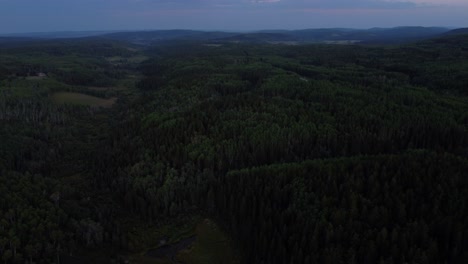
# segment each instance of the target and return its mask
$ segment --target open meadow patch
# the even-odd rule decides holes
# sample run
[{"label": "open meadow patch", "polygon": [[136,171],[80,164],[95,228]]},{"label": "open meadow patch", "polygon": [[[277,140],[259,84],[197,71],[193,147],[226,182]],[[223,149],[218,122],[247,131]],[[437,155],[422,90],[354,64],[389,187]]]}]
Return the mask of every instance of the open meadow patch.
[{"label": "open meadow patch", "polygon": [[219,227],[216,223],[209,219],[206,219],[199,223],[196,228],[193,244],[186,248],[179,251],[177,257],[180,263],[198,264],[207,263],[218,263],[235,264],[240,263],[240,258],[237,256],[232,247],[231,242],[223,231]]},{"label": "open meadow patch", "polygon": [[112,107],[115,102],[117,98],[112,98],[106,99],[88,95],[80,93],[70,92],[59,92],[52,94],[52,99],[55,103],[62,104],[70,104],[81,105],[96,106],[101,107],[108,108]]}]

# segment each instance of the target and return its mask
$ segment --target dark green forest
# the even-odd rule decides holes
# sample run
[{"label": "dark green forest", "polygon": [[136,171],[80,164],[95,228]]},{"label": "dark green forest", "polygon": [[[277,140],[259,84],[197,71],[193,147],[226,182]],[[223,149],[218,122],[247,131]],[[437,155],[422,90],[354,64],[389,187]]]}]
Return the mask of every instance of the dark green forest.
[{"label": "dark green forest", "polygon": [[[235,43],[209,44],[196,41],[173,41],[145,47],[109,40],[95,39],[42,42],[0,47],[0,255],[4,263],[122,263],[130,256],[158,246],[158,240],[147,235],[164,233],[172,243],[190,236],[179,230],[178,226],[191,224],[201,218],[213,219],[230,240],[242,263],[466,263],[468,258],[468,36],[458,35],[393,46],[337,45],[286,45]],[[115,100],[111,108],[96,102]],[[73,96],[71,101],[62,102],[64,95]],[[135,263],[169,263],[156,261]],[[40,72],[48,76],[38,78]]]}]

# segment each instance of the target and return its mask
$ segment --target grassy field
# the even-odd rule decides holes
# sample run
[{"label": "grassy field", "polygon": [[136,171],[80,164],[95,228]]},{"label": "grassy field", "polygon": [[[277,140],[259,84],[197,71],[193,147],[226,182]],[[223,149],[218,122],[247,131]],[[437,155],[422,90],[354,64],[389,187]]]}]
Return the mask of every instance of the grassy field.
[{"label": "grassy field", "polygon": [[205,219],[197,225],[195,233],[197,237],[195,241],[189,249],[180,251],[177,257],[180,263],[195,264],[216,264],[220,263],[227,264],[235,264],[240,263],[239,257],[235,253],[232,247],[231,242],[228,238],[212,220]]},{"label": "grassy field", "polygon": [[114,65],[126,64],[130,63],[133,64],[137,64],[142,62],[148,59],[149,57],[142,55],[137,55],[129,57],[124,57],[118,56],[110,57],[106,58],[106,60]]},{"label": "grassy field", "polygon": [[52,100],[57,103],[62,104],[73,104],[80,105],[97,106],[107,108],[112,107],[115,102],[116,102],[116,98],[105,99],[97,97],[79,93],[67,92],[57,92],[52,95]]},{"label": "grassy field", "polygon": [[[148,230],[153,239],[161,237],[162,234],[170,234],[181,233],[176,236],[167,237],[170,245],[173,245],[180,240],[184,240],[191,236],[196,236],[195,240],[187,249],[179,250],[173,261],[166,257],[162,258],[156,258],[145,255],[148,251],[132,255],[127,257],[130,263],[143,264],[167,264],[175,262],[189,264],[236,264],[240,263],[239,257],[234,251],[230,241],[226,234],[220,230],[218,226],[214,222],[209,219],[199,219],[197,225],[187,224],[179,227],[178,232],[172,233],[175,230],[170,226],[160,229],[156,232],[152,232]],[[150,238],[144,238],[145,241]],[[153,241],[155,244],[157,241]]]}]

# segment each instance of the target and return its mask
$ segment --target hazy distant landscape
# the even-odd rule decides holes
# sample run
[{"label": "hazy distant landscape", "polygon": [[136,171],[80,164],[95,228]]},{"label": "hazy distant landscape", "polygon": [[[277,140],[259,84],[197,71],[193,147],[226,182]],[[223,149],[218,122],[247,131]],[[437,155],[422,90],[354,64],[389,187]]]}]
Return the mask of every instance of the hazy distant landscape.
[{"label": "hazy distant landscape", "polygon": [[0,260],[4,263],[156,263],[218,264],[255,263],[273,264],[300,263],[468,263],[468,29],[439,27],[390,27],[362,29],[332,28],[293,30],[225,31],[178,30],[66,31],[6,34],[0,35],[0,242]]},{"label": "hazy distant landscape", "polygon": [[343,43],[347,41],[352,43],[379,44],[401,43],[415,41],[443,35],[444,34],[454,34],[463,33],[465,29],[452,29],[440,27],[396,27],[391,28],[352,29],[342,28],[307,29],[301,30],[266,30],[251,32],[233,32],[211,31],[181,30],[156,30],[115,32],[97,31],[37,33],[23,33],[3,35],[3,41],[13,40],[4,37],[13,38],[17,40],[25,39],[30,40],[63,39],[72,38],[95,37],[114,40],[119,40],[129,42],[134,44],[147,45],[170,41],[201,41],[217,43],[239,42],[246,43],[256,43],[299,44],[314,43],[339,42]]}]

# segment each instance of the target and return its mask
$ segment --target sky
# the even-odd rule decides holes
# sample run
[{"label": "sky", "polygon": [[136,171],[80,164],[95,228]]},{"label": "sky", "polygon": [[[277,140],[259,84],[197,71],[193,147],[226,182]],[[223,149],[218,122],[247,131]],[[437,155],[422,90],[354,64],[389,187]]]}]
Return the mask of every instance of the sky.
[{"label": "sky", "polygon": [[0,0],[0,33],[48,32],[57,31],[122,30],[184,29],[243,31],[266,29],[294,29],[317,28],[361,28],[407,26],[429,26],[468,27],[468,0]]}]

